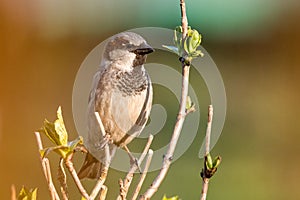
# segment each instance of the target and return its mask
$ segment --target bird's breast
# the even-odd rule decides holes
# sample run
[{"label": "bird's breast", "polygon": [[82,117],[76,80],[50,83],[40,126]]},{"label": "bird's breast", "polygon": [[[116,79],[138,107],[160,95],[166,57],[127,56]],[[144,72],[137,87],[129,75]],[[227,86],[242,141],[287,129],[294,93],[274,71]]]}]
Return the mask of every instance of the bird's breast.
[{"label": "bird's breast", "polygon": [[138,135],[139,135],[147,120],[150,111],[145,111],[151,108],[152,100],[152,90],[149,78],[145,71],[129,73],[130,72],[110,71],[112,72],[107,72],[100,78],[98,86],[97,85],[95,104],[95,111],[99,112],[102,121],[106,131],[114,142],[115,143],[121,146],[125,145]]}]

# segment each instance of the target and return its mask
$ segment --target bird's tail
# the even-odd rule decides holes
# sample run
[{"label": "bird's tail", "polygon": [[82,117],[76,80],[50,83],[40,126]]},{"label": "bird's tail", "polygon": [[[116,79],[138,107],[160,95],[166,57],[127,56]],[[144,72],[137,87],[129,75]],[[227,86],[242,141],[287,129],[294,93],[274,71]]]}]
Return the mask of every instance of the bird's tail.
[{"label": "bird's tail", "polygon": [[80,179],[86,178],[93,179],[98,179],[101,175],[102,169],[104,166],[103,164],[89,153],[87,153],[85,160],[83,164],[78,173],[79,180]]}]

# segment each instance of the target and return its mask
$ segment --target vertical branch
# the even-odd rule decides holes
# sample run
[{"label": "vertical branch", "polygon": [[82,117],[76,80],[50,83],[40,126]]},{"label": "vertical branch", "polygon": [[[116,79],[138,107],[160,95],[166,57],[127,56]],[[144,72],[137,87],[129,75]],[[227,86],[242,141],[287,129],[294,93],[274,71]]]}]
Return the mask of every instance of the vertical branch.
[{"label": "vertical branch", "polygon": [[210,148],[210,143],[211,131],[213,115],[213,106],[211,105],[209,105],[208,110],[208,119],[206,132],[205,145],[205,151],[204,168],[204,172],[202,172],[202,181],[203,179],[202,187],[201,196],[200,200],[206,200],[208,189],[208,188],[210,177],[207,177],[206,174],[207,166],[206,168],[207,156],[209,156]]},{"label": "vertical branch", "polygon": [[89,195],[88,194],[82,185],[79,178],[78,177],[72,161],[71,160],[73,156],[73,152],[72,154],[68,155],[66,159],[65,157],[65,164],[71,175],[77,187],[81,194],[84,198],[89,199]]},{"label": "vertical branch", "polygon": [[206,133],[205,152],[205,156],[207,156],[209,154],[210,150],[210,146],[211,130],[212,125],[213,113],[213,106],[211,105],[209,105],[208,110],[208,119]]},{"label": "vertical branch", "polygon": [[15,185],[12,184],[11,187],[11,200],[16,200],[16,190]]},{"label": "vertical branch", "polygon": [[100,190],[99,195],[99,200],[105,200],[106,198],[107,193],[108,189],[104,184]]},{"label": "vertical branch", "polygon": [[151,144],[153,140],[153,135],[150,134],[148,138],[148,140],[141,155],[139,159],[138,158],[138,165],[133,164],[130,169],[123,181],[121,179],[120,182],[120,193],[117,199],[126,199],[126,198],[128,191],[129,188],[132,182],[134,174],[138,168],[138,167],[143,161],[146,155],[149,150]]},{"label": "vertical branch", "polygon": [[137,186],[136,187],[135,191],[133,195],[132,200],[136,200],[137,197],[139,193],[141,188],[144,181],[150,165],[152,158],[153,154],[153,150],[151,149],[149,149],[147,158],[143,172],[141,178],[140,176],[140,180]]},{"label": "vertical branch", "polygon": [[98,179],[96,184],[90,196],[90,199],[95,199],[101,189],[102,188],[103,188],[105,180],[106,180],[107,175],[108,171],[108,167],[106,166],[104,166],[101,172],[101,175],[99,179]]},{"label": "vertical branch", "polygon": [[186,12],[185,2],[184,0],[180,0],[181,14],[182,18],[181,16],[181,22],[183,31],[182,36],[183,34],[183,40],[186,36],[187,32],[188,22]]},{"label": "vertical branch", "polygon": [[[93,199],[96,197],[103,186],[107,176],[109,167],[109,164],[111,160],[109,148],[108,144],[107,143],[104,147],[105,151],[105,155],[106,161],[103,165],[102,169],[101,174],[90,196],[91,199]],[[95,116],[99,125],[100,131],[101,132],[103,137],[106,137],[106,134],[105,129],[102,122],[101,118],[98,112],[94,112]]]},{"label": "vertical branch", "polygon": [[[40,153],[39,154],[40,159],[42,166],[44,175],[48,184],[48,189],[50,193],[51,199],[52,200],[58,200],[60,199],[58,194],[53,183],[52,179],[50,166],[49,161],[47,158],[43,158]],[[35,134],[38,146],[39,151],[39,153],[42,149],[43,151],[43,147],[41,139],[39,132],[35,132]]]},{"label": "vertical branch", "polygon": [[62,196],[63,200],[67,200],[69,199],[67,182],[66,178],[66,174],[65,170],[63,166],[63,158],[60,158],[58,170],[58,178],[57,178],[60,183],[61,187],[60,185],[60,189]]},{"label": "vertical branch", "polygon": [[[184,121],[187,113],[186,108],[186,104],[188,92],[189,78],[189,74],[190,66],[185,64],[184,59],[181,59],[182,67],[182,79],[181,96],[180,101],[179,112],[177,118],[176,123],[174,127],[172,137],[167,152],[164,157],[162,167],[158,175],[153,182],[146,192],[139,198],[141,199],[150,199],[158,189],[165,177],[168,171],[173,158],[173,155],[179,138]],[[186,14],[185,2],[184,0],[180,0],[181,14],[182,20],[181,20],[183,32],[182,36],[183,40],[186,36],[187,32],[187,28],[188,22]]]},{"label": "vertical branch", "polygon": [[209,178],[203,178],[203,182],[202,187],[201,196],[200,200],[206,200],[208,189],[209,182]]},{"label": "vertical branch", "polygon": [[[106,137],[106,134],[105,129],[100,116],[98,112],[95,112],[95,116],[99,125],[100,131],[101,132],[103,137]],[[106,159],[110,164],[111,159],[110,157],[109,146],[106,144],[104,148],[105,148],[105,153]],[[107,163],[104,163],[104,165],[107,165]]]}]

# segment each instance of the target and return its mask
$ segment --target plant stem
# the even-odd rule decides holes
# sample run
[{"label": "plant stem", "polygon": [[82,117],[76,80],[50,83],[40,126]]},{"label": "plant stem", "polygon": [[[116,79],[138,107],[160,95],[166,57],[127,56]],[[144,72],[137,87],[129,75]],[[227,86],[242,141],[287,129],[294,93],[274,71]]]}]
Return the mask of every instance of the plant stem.
[{"label": "plant stem", "polygon": [[101,175],[97,181],[96,185],[95,185],[94,189],[93,189],[91,194],[90,197],[91,200],[95,199],[97,195],[103,186],[107,176],[108,171],[108,167],[104,166],[101,172]]},{"label": "plant stem", "polygon": [[12,184],[11,187],[11,200],[16,200],[16,190],[15,185]]},{"label": "plant stem", "polygon": [[[179,108],[179,112],[177,118],[176,123],[174,127],[172,137],[167,152],[164,157],[163,162],[163,164],[158,175],[152,183],[150,187],[148,189],[140,198],[141,199],[150,199],[158,189],[165,177],[168,171],[173,158],[173,155],[179,138],[182,128],[187,113],[186,110],[186,104],[188,92],[189,78],[189,74],[190,66],[185,64],[184,60],[185,59],[181,60],[182,68],[182,80],[181,95]],[[188,22],[186,14],[185,2],[184,0],[180,0],[181,14],[181,23],[183,31],[182,36],[183,40],[186,37],[187,31]]]},{"label": "plant stem", "polygon": [[73,153],[69,155],[68,155],[66,159],[64,160],[65,162],[65,164],[71,175],[76,185],[82,196],[86,199],[90,199],[90,198],[84,187],[82,185],[79,178],[78,177],[72,161]]},{"label": "plant stem", "polygon": [[201,196],[200,200],[206,200],[208,188],[209,182],[209,178],[203,178],[203,182]]},{"label": "plant stem", "polygon": [[39,132],[35,132],[35,134],[38,146],[40,160],[42,165],[44,175],[48,184],[48,189],[50,193],[51,199],[52,200],[60,200],[59,196],[56,190],[52,180],[51,171],[49,161],[47,158],[43,158],[40,153],[41,150],[43,150],[43,147],[41,139],[40,134]]},{"label": "plant stem", "polygon": [[[106,162],[101,164],[103,164],[103,166],[100,173],[102,173],[101,174],[90,196],[91,199],[95,199],[99,192],[103,186],[107,176],[109,167],[109,163],[111,162],[111,158],[108,144],[104,145],[105,153]],[[95,116],[99,125],[100,131],[103,137],[103,138],[107,136],[106,135],[105,129],[100,116],[98,112],[94,112]],[[101,198],[105,198],[106,197],[101,197]],[[105,195],[106,196],[106,192]]]},{"label": "plant stem", "polygon": [[210,150],[210,146],[211,130],[212,125],[213,113],[213,106],[211,105],[209,105],[208,110],[208,119],[206,133],[205,151],[205,156],[207,156],[209,154]]},{"label": "plant stem", "polygon": [[69,196],[68,193],[68,188],[66,178],[66,173],[63,166],[63,160],[64,162],[63,158],[60,158],[58,170],[58,178],[57,178],[60,183],[61,187],[60,185],[60,189],[62,196],[63,200],[67,200],[69,199],[68,196]]},{"label": "plant stem", "polygon": [[[206,132],[205,147],[205,158],[209,155],[210,149],[210,145],[211,131],[213,115],[213,106],[211,105],[209,105],[208,110],[208,119]],[[202,173],[204,174],[202,178],[202,187],[201,196],[200,200],[206,200],[208,190],[209,182],[210,178],[206,177],[205,174],[206,173]],[[204,171],[206,168],[206,158],[204,161]]]},{"label": "plant stem", "polygon": [[[120,193],[117,199],[126,199],[126,198],[128,191],[129,188],[132,182],[134,174],[138,168],[139,167],[135,164],[133,164],[130,169],[123,181],[121,179],[120,182]],[[148,140],[140,157],[138,160],[138,165],[140,165],[143,161],[149,150],[151,144],[153,140],[153,135],[150,134],[148,138]]]},{"label": "plant stem", "polygon": [[189,73],[189,66],[183,66],[182,75],[182,88],[180,104],[180,110],[178,114],[172,137],[167,152],[164,157],[162,167],[158,175],[151,185],[149,189],[141,196],[141,199],[150,199],[153,195],[158,189],[165,177],[167,173],[173,158],[173,154],[175,150],[181,131],[186,115],[186,100],[188,91]]},{"label": "plant stem", "polygon": [[106,198],[107,193],[108,189],[104,184],[100,190],[99,195],[99,200],[105,200]]},{"label": "plant stem", "polygon": [[137,186],[136,187],[135,191],[133,195],[132,200],[136,200],[137,197],[139,193],[143,183],[147,174],[152,158],[153,154],[153,150],[151,149],[149,149],[147,158],[143,172],[140,178],[140,180]]},{"label": "plant stem", "polygon": [[183,34],[182,32],[183,38],[183,40],[186,36],[187,32],[188,22],[186,13],[186,9],[185,2],[184,0],[180,0],[181,14],[182,18],[181,16],[181,23],[183,30]]}]

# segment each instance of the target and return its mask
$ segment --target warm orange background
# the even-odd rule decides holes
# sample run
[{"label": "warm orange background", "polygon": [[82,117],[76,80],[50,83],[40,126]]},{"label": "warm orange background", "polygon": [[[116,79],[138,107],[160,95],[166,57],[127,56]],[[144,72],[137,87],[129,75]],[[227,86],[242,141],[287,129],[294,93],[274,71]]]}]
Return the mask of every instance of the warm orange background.
[{"label": "warm orange background", "polygon": [[[227,117],[223,133],[212,154],[222,154],[223,162],[219,170],[212,180],[209,190],[209,199],[251,199],[262,200],[296,199],[300,197],[299,182],[300,175],[299,168],[299,117],[300,113],[299,104],[300,65],[299,48],[300,44],[299,5],[298,1],[288,0],[281,4],[275,0],[240,2],[236,0],[228,1],[198,1],[194,0],[187,3],[190,25],[199,30],[204,36],[203,45],[214,59],[223,77],[228,99],[228,108]],[[43,1],[39,0],[23,1],[1,0],[0,5],[0,150],[1,155],[0,174],[0,199],[10,199],[10,184],[15,184],[18,190],[24,185],[30,188],[39,187],[39,199],[49,199],[47,189],[40,165],[33,131],[40,127],[45,117],[53,121],[58,105],[62,105],[67,127],[71,133],[71,139],[77,137],[72,118],[71,100],[73,83],[78,69],[85,56],[101,41],[118,32],[137,27],[150,26],[159,26],[173,29],[180,21],[179,1],[166,0],[163,6],[159,4],[163,1],[146,1],[128,0],[118,4],[113,1]],[[203,163],[197,157],[200,142],[195,142],[182,158],[173,164],[168,176],[154,199],[160,199],[163,194],[178,195],[184,200],[199,199],[201,181],[198,175]],[[124,175],[114,171],[108,183],[112,192],[118,191],[117,180]],[[79,199],[75,187],[71,184],[71,199]],[[59,161],[55,155],[50,155],[54,169]],[[205,123],[203,120],[199,134],[203,134]],[[151,172],[146,186],[156,174]],[[108,199],[114,199],[113,193]],[[78,156],[79,163],[83,157]]]}]

